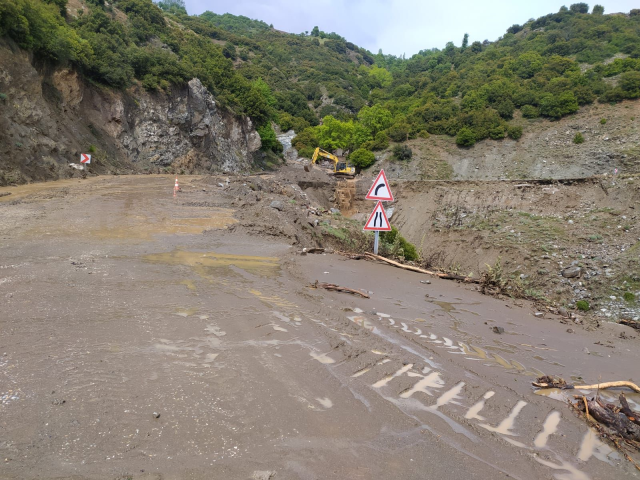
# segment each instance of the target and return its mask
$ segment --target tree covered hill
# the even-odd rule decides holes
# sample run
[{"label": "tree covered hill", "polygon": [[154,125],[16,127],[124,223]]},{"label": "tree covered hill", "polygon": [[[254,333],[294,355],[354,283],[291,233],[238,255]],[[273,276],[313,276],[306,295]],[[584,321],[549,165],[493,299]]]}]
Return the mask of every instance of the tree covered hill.
[{"label": "tree covered hill", "polygon": [[[605,14],[603,7],[578,3],[553,14],[511,26],[498,41],[470,42],[466,35],[460,48],[450,42],[442,49],[424,50],[408,59],[368,52],[337,34],[314,29],[297,35],[278,31],[263,22],[239,16],[206,12],[198,16],[188,15],[181,0],[163,0],[157,5],[148,0],[83,0],[81,9],[67,9],[67,0],[0,0],[0,36],[9,37],[43,61],[77,68],[88,80],[122,90],[139,81],[147,90],[168,90],[197,76],[224,105],[255,120],[265,148],[279,149],[271,126],[272,122],[298,133],[295,143],[303,155],[319,145],[326,149],[373,150],[387,147],[389,140],[400,141],[430,134],[454,135],[459,146],[468,147],[484,139],[520,138],[523,123],[512,119],[544,117],[551,120],[575,113],[582,104],[640,98],[640,8],[625,14]],[[356,158],[371,158],[360,153]]]}]

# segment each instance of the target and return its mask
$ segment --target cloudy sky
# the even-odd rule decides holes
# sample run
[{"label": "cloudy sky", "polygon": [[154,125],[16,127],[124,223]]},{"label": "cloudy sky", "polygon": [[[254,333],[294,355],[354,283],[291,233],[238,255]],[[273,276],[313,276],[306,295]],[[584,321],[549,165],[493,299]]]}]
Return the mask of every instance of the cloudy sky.
[{"label": "cloudy sky", "polygon": [[[465,33],[469,33],[471,41],[494,40],[503,35],[509,26],[558,11],[562,5],[571,5],[575,0],[567,2],[548,0],[523,1],[515,0],[347,0],[184,0],[189,14],[199,14],[207,10],[220,14],[230,13],[264,21],[277,29],[293,33],[309,31],[317,24],[321,30],[329,32],[334,31],[348,40],[375,53],[380,49],[385,53],[409,56],[425,48],[443,48],[449,40],[459,46]],[[599,4],[605,6],[605,13],[626,12],[633,8],[640,8],[639,0],[600,0]]]}]

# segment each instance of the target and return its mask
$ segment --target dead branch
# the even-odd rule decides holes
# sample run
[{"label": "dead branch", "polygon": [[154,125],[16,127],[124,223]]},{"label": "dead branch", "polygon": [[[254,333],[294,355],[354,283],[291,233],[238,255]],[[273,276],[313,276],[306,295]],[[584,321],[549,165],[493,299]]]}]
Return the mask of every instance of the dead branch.
[{"label": "dead branch", "polygon": [[621,406],[620,411],[632,422],[640,426],[640,415],[632,410],[629,406],[624,394],[620,393],[619,399]]},{"label": "dead branch", "polygon": [[640,330],[640,322],[632,320],[622,319],[620,319],[618,323],[623,324],[631,327],[635,329]]},{"label": "dead branch", "polygon": [[[606,431],[603,426],[587,415],[580,409],[579,405],[584,405],[585,409],[587,408],[586,403],[582,404],[581,403],[575,404],[569,400],[568,405],[579,415],[585,415],[585,419],[588,425],[593,428],[599,433],[600,437],[609,441],[629,462],[633,464],[636,469],[640,471],[640,466],[630,457],[622,447],[616,436]],[[582,397],[576,396],[574,398],[580,398]]]},{"label": "dead branch", "polygon": [[640,394],[640,387],[634,383],[629,381],[621,381],[607,382],[591,385],[571,385],[566,383],[566,381],[559,377],[544,376],[537,379],[536,382],[532,382],[532,385],[538,388],[555,388],[566,389],[589,390],[594,390],[625,387],[630,389]]},{"label": "dead branch", "polygon": [[434,276],[445,279],[457,280],[472,283],[480,283],[479,279],[458,275],[435,272],[408,265],[405,265],[387,258],[367,252],[364,255],[368,258],[377,260],[397,267],[403,269],[415,272]]},{"label": "dead branch", "polygon": [[324,283],[320,283],[316,280],[313,284],[309,286],[312,288],[322,288],[327,290],[348,293],[358,295],[364,298],[370,298],[368,295],[358,290],[356,290],[346,287],[339,286],[334,284]]}]

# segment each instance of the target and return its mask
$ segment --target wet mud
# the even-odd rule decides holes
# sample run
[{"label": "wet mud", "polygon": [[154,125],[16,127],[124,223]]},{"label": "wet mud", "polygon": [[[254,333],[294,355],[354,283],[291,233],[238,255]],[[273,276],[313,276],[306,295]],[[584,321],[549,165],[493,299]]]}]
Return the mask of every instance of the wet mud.
[{"label": "wet mud", "polygon": [[[579,377],[591,384],[603,379],[633,378],[640,355],[633,340],[618,340],[614,349],[593,345],[605,335],[618,336],[617,326],[607,325],[598,334],[581,330],[571,334],[552,318],[535,318],[528,306],[482,296],[469,286],[437,279],[422,285],[420,275],[370,263],[351,261],[337,255],[297,255],[288,238],[248,235],[228,228],[243,223],[232,198],[210,191],[197,176],[181,179],[182,192],[173,199],[173,178],[165,175],[89,179],[17,192],[13,202],[0,198],[0,298],[0,478],[133,478],[247,479],[498,478],[580,480],[606,478],[638,478],[635,470],[564,406],[569,391],[533,392],[530,381],[541,373]],[[317,279],[370,292],[370,300],[308,287]],[[640,395],[629,395],[631,407],[639,409]],[[503,326],[504,334],[493,333],[492,326]]]}]

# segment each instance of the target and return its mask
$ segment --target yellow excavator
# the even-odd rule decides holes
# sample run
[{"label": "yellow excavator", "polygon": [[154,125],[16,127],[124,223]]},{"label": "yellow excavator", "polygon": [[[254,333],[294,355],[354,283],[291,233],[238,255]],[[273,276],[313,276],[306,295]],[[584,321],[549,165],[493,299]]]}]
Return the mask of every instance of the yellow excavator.
[{"label": "yellow excavator", "polygon": [[318,147],[315,150],[313,155],[311,165],[316,164],[319,157],[326,158],[334,162],[334,176],[344,176],[355,177],[355,169],[353,166],[347,165],[346,161],[341,160],[336,156]]}]

